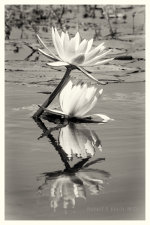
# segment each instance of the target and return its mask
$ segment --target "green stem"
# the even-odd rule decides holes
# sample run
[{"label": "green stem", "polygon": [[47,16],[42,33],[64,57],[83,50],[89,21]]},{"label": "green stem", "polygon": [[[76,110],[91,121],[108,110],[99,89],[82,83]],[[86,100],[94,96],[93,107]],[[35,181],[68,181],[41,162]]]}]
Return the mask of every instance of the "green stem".
[{"label": "green stem", "polygon": [[[46,100],[42,105],[43,108],[47,108],[54,99],[59,92],[61,91],[64,86],[68,81],[70,77],[70,75],[69,77],[71,70],[72,72],[73,67],[70,66],[68,67],[67,68],[63,78],[62,79],[56,88]],[[37,118],[41,116],[40,115],[45,111],[40,107],[37,111],[37,112],[34,113],[33,118]]]}]

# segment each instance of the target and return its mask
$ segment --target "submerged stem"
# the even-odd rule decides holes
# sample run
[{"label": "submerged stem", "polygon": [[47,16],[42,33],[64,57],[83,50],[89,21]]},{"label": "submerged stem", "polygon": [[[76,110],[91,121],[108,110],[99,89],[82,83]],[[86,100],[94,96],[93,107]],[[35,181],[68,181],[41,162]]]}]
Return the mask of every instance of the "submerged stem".
[{"label": "submerged stem", "polygon": [[44,112],[43,108],[47,108],[54,99],[59,92],[61,91],[64,86],[68,81],[70,77],[70,75],[69,77],[70,73],[74,68],[72,66],[68,66],[64,75],[64,76],[56,88],[46,100],[42,105],[42,107],[41,107],[37,110],[38,111],[34,113],[33,118],[37,118],[38,117]]}]

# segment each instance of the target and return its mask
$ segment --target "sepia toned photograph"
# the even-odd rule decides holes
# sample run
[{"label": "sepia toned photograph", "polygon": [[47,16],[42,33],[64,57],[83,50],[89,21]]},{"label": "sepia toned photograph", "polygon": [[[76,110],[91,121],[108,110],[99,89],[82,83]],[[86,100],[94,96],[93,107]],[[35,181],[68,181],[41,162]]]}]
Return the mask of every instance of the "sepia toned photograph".
[{"label": "sepia toned photograph", "polygon": [[5,16],[5,141],[5,220],[118,220],[145,220],[145,15],[146,5],[124,5],[106,4],[102,5],[86,4],[77,5],[39,4],[6,4],[4,8]]}]

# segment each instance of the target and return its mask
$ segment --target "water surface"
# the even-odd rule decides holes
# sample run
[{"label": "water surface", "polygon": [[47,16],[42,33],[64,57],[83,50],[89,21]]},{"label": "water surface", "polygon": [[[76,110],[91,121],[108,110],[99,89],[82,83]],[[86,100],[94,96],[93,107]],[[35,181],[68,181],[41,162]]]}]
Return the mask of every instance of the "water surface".
[{"label": "water surface", "polygon": [[[144,219],[145,164],[144,147],[144,82],[138,82],[140,83],[110,84],[104,87],[104,92],[100,102],[92,112],[103,113],[115,119],[105,124],[91,124],[87,126],[83,133],[82,127],[85,124],[78,124],[78,129],[82,131],[76,132],[83,140],[91,142],[89,130],[92,130],[97,135],[98,145],[92,150],[94,154],[87,161],[84,151],[80,158],[74,156],[72,161],[68,161],[59,154],[61,151],[58,147],[59,143],[60,129],[52,131],[53,140],[45,134],[43,134],[43,131],[31,117],[34,110],[34,105],[45,100],[46,96],[41,94],[36,93],[44,89],[41,87],[30,87],[14,84],[6,84],[6,143],[5,160],[6,204],[5,213],[6,219],[27,220],[83,220]],[[57,126],[45,120],[42,121],[45,130]],[[65,143],[71,144],[72,140],[65,136]],[[55,190],[55,197],[53,197],[53,190]]]}]

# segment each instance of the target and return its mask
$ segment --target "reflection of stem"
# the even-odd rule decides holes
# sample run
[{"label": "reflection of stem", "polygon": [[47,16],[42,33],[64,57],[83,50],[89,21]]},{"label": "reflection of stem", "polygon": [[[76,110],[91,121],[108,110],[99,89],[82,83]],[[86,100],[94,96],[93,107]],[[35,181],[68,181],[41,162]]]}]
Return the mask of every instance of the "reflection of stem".
[{"label": "reflection of stem", "polygon": [[84,167],[84,168],[87,167],[88,167],[100,161],[104,161],[106,159],[104,158],[99,158],[91,162],[86,164]]},{"label": "reflection of stem", "polygon": [[52,131],[57,130],[63,127],[64,126],[66,126],[66,124],[59,124],[58,126],[51,128],[48,130],[47,128],[40,118],[33,118],[36,123],[38,126],[43,132],[42,136],[41,137],[45,136],[43,135],[47,136],[53,146],[60,156],[61,159],[65,166],[64,172],[59,170],[59,171],[44,173],[45,175],[49,177],[48,179],[52,178],[52,179],[64,174],[65,173],[69,174],[73,174],[77,172],[82,169],[84,171],[88,172],[92,171],[96,173],[101,173],[105,175],[105,176],[109,176],[109,173],[102,170],[96,169],[86,169],[90,166],[93,165],[98,162],[103,161],[106,159],[104,158],[99,158],[88,163],[87,164],[88,160],[92,157],[89,157],[85,158],[78,162],[72,167],[69,166],[67,155],[51,133]]},{"label": "reflection of stem", "polygon": [[87,172],[88,173],[89,172],[100,173],[104,175],[106,177],[110,177],[111,174],[108,172],[104,170],[91,168],[85,168],[85,165],[82,169],[82,172]]},{"label": "reflection of stem", "polygon": [[62,148],[57,142],[53,136],[42,121],[41,120],[40,118],[36,118],[38,119],[34,119],[34,120],[37,124],[39,128],[41,128],[48,138],[54,147],[57,152],[58,152],[60,156],[62,161],[64,162],[66,169],[70,169],[70,166],[68,162],[67,163],[67,159],[66,154]]},{"label": "reflection of stem", "polygon": [[72,171],[76,172],[79,171],[90,158],[91,157],[83,159],[77,163],[73,166]]},{"label": "reflection of stem", "polygon": [[70,169],[70,166],[68,162],[67,161],[66,153],[64,152],[62,148],[57,142],[53,136],[53,135],[49,133],[47,136],[48,137],[50,141],[53,145],[55,149],[59,154],[66,168],[66,169]]},{"label": "reflection of stem", "polygon": [[[40,129],[42,129],[43,133],[47,136],[50,141],[50,142],[54,147],[55,149],[59,154],[66,168],[65,168],[64,172],[71,173],[77,172],[79,170],[83,167],[83,168],[85,167],[84,164],[88,161],[90,157],[83,159],[79,162],[77,163],[71,168],[68,162],[67,156],[63,149],[58,143],[51,133],[53,131],[63,127],[63,126],[67,126],[62,124],[48,130],[47,128],[40,118],[34,118],[34,120],[37,124]],[[88,165],[87,163],[87,167],[92,164],[93,164],[98,161],[100,161],[100,159],[96,160],[95,160]],[[61,171],[57,171],[58,174],[61,175]],[[102,157],[101,160],[104,160]],[[52,175],[53,174],[49,175],[52,176]]]},{"label": "reflection of stem", "polygon": [[68,66],[64,76],[56,88],[51,94],[48,98],[42,105],[43,108],[42,108],[39,108],[37,111],[33,116],[33,118],[36,118],[40,116],[44,111],[43,109],[44,108],[47,108],[52,101],[53,101],[57,94],[61,91],[64,86],[68,81],[70,77],[69,75],[73,68],[70,66],[69,67]]},{"label": "reflection of stem", "polygon": [[84,168],[84,164],[90,159],[88,158],[84,158],[86,159],[83,159],[77,163],[72,167],[65,168],[65,170],[60,170],[52,172],[47,172],[43,173],[47,178],[47,180],[50,180],[55,179],[60,176],[63,175],[67,174],[68,175],[73,175],[77,172],[83,168]]}]

